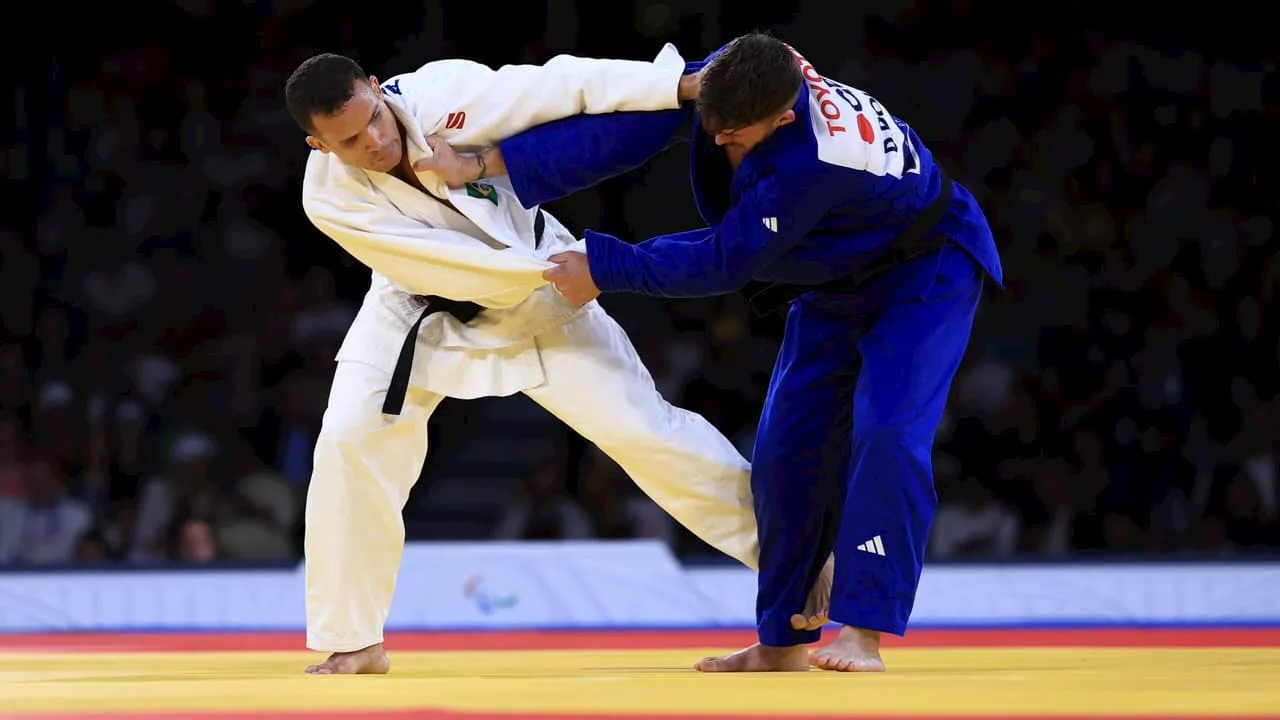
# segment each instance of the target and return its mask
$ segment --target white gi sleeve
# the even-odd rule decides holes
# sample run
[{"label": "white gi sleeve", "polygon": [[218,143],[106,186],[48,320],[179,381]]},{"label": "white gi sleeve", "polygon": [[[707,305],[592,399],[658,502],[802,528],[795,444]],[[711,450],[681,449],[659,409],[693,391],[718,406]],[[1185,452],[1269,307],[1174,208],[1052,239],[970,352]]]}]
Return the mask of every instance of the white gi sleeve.
[{"label": "white gi sleeve", "polygon": [[626,111],[659,111],[679,108],[678,85],[684,71],[684,61],[670,44],[651,62],[557,56],[543,65],[510,65],[494,70],[479,63],[458,59],[431,62],[414,73],[397,78],[383,86],[385,92],[401,93],[414,112],[425,134],[442,134],[451,144],[464,146],[491,144],[536,125],[578,114],[597,114]]}]

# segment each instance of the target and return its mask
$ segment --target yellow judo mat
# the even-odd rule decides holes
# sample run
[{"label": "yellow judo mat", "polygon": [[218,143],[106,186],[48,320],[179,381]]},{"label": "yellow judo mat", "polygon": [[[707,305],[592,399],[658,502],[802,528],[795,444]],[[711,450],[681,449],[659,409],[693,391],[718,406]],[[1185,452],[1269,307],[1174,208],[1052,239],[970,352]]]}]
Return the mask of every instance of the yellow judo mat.
[{"label": "yellow judo mat", "polygon": [[701,674],[690,668],[696,659],[737,649],[737,644],[623,649],[583,649],[593,641],[551,643],[563,649],[529,649],[535,642],[504,643],[501,635],[473,643],[463,638],[404,651],[389,643],[393,666],[389,676],[305,676],[302,669],[322,656],[246,641],[255,651],[235,650],[236,637],[223,636],[207,650],[193,651],[200,639],[165,647],[153,641],[134,647],[126,640],[85,645],[0,642],[0,717],[11,718],[284,718],[331,720],[338,718],[495,720],[623,717],[680,720],[755,717],[788,718],[1081,718],[1085,717],[1280,718],[1280,647],[1252,641],[1234,646],[1116,646],[1008,644],[1000,647],[944,642],[885,647],[886,673]]}]

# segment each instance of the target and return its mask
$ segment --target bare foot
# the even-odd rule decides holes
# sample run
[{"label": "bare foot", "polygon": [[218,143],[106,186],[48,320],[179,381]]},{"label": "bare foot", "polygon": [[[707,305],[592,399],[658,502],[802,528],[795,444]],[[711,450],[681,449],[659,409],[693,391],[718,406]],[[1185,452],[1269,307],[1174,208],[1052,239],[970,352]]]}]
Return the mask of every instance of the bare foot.
[{"label": "bare foot", "polygon": [[822,669],[843,672],[885,672],[885,666],[879,651],[880,633],[847,626],[843,626],[835,640],[813,653],[811,659],[811,664]]},{"label": "bare foot", "polygon": [[705,658],[694,665],[695,669],[704,672],[804,672],[809,670],[809,653],[806,646],[770,647],[756,644],[729,655]]},{"label": "bare foot", "polygon": [[829,622],[830,599],[832,590],[835,558],[833,553],[827,559],[807,597],[803,613],[791,615],[790,624],[793,630],[819,630]]},{"label": "bare foot", "polygon": [[309,666],[306,670],[306,674],[331,675],[384,674],[389,673],[390,665],[389,659],[381,643],[353,652],[333,653],[326,661],[320,664]]}]

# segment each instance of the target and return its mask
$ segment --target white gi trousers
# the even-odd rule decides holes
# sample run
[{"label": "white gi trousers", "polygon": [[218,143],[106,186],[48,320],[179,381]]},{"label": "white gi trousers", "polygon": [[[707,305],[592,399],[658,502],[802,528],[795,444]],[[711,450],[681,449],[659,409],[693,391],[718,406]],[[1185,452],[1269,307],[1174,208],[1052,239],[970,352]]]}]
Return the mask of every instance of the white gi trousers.
[{"label": "white gi trousers", "polygon": [[[403,507],[427,457],[427,422],[444,396],[410,385],[401,415],[384,415],[381,408],[391,375],[361,362],[339,361],[315,452],[315,464],[307,499],[305,548],[307,647],[322,652],[350,652],[381,643],[396,584],[404,544]],[[594,301],[569,322],[536,338],[546,382],[523,392],[611,457],[651,499],[701,539],[754,570],[758,568],[758,545],[749,479],[750,465],[724,436],[700,415],[672,406],[660,394],[625,331]]]}]

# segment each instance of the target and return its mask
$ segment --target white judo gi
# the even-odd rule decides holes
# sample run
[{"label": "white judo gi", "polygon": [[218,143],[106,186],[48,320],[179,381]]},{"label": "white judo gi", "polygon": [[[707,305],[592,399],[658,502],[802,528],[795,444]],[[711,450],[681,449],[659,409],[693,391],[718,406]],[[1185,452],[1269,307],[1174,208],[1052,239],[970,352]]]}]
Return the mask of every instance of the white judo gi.
[{"label": "white judo gi", "polygon": [[[394,593],[404,540],[401,511],[427,457],[427,420],[444,397],[471,398],[526,394],[614,459],[650,498],[707,543],[756,570],[758,550],[747,463],[726,438],[700,416],[672,406],[662,398],[624,331],[594,302],[578,309],[558,295],[540,274],[554,265],[545,258],[576,245],[571,233],[545,212],[542,241],[535,241],[536,212],[522,207],[503,177],[451,191],[435,174],[421,173],[418,180],[436,197],[448,199],[456,211],[393,176],[346,165],[332,155],[314,151],[306,164],[303,207],[313,224],[372,270],[372,284],[342,346],[317,446],[306,508],[307,645],[315,651],[350,652],[380,643]],[[505,66],[496,70],[465,60],[441,60],[382,83],[383,93],[406,132],[405,150],[413,161],[431,153],[424,136],[437,133],[455,146],[488,145],[534,125],[575,114],[675,109],[684,62],[669,45],[653,63],[559,56],[542,66]],[[418,332],[405,404],[400,414],[383,414],[383,402],[405,338],[422,313],[421,295],[477,302],[485,309],[466,325],[444,311],[426,315]]]}]

